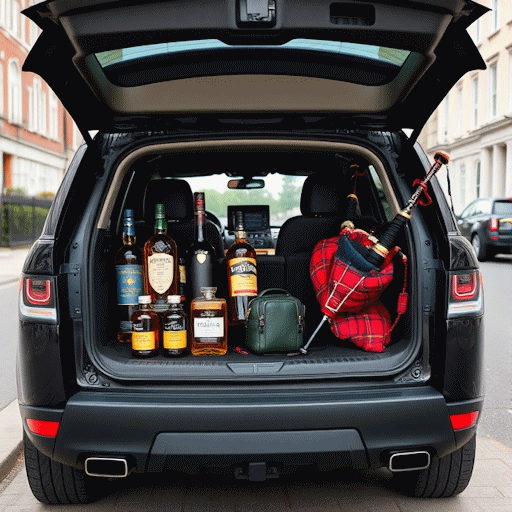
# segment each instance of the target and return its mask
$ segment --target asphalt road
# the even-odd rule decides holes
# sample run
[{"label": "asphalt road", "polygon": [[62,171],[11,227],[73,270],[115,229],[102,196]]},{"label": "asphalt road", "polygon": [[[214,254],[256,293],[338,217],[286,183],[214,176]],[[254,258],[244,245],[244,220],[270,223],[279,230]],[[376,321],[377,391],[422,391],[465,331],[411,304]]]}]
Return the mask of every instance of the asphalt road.
[{"label": "asphalt road", "polygon": [[485,398],[483,411],[480,419],[478,434],[483,437],[493,438],[512,448],[512,294],[512,257],[499,257],[494,261],[481,263],[481,269],[483,278],[485,307],[484,320],[485,343],[484,356],[484,386]]}]

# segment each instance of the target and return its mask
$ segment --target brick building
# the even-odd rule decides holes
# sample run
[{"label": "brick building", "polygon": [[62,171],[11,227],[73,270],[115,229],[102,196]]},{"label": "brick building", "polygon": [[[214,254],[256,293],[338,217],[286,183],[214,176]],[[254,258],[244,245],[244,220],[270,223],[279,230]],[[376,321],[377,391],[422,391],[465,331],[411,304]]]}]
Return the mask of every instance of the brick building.
[{"label": "brick building", "polygon": [[0,190],[4,193],[10,189],[22,189],[26,195],[36,195],[45,192],[56,193],[70,158],[81,141],[81,136],[73,121],[49,87],[36,75],[22,71],[22,65],[31,47],[40,33],[39,28],[19,12],[34,2],[33,0],[0,0],[0,171]]}]

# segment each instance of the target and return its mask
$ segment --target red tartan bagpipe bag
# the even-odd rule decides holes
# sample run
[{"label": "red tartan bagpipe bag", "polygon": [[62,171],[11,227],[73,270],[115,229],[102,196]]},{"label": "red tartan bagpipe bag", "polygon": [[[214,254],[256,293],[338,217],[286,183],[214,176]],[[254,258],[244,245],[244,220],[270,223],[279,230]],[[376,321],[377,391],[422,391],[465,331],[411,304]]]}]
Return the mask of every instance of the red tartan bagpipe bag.
[{"label": "red tartan bagpipe bag", "polygon": [[[332,331],[338,338],[349,340],[357,346],[367,351],[382,352],[389,343],[391,333],[401,315],[405,312],[407,305],[406,280],[407,260],[398,247],[391,250],[383,265],[378,269],[367,262],[364,254],[372,244],[369,234],[363,230],[345,227],[340,231],[340,236],[322,240],[315,246],[310,263],[310,272],[317,299],[323,312],[329,319]],[[395,267],[393,259],[398,253],[401,257],[404,264],[404,284],[398,298],[397,315],[393,324],[387,308],[378,299],[392,281]]]}]

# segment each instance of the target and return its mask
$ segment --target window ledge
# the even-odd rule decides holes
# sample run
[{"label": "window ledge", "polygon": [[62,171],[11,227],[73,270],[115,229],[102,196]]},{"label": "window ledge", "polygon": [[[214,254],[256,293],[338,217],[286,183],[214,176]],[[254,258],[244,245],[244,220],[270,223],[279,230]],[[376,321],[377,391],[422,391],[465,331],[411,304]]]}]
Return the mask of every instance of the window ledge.
[{"label": "window ledge", "polygon": [[492,33],[488,35],[487,39],[490,40],[496,36],[498,34],[499,34],[501,29],[499,28],[493,32]]}]

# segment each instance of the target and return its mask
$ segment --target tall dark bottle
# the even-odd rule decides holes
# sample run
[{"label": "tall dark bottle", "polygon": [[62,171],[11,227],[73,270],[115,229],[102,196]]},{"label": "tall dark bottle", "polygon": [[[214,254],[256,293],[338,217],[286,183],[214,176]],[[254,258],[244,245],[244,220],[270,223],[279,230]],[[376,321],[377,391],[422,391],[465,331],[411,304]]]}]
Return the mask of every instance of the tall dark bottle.
[{"label": "tall dark bottle", "polygon": [[236,211],[236,221],[235,242],[229,249],[226,255],[227,263],[229,296],[228,301],[229,316],[232,324],[244,323],[246,313],[248,309],[249,301],[258,294],[257,281],[256,254],[255,249],[247,241],[242,212]]},{"label": "tall dark bottle", "polygon": [[117,252],[115,258],[115,263],[117,283],[117,304],[119,323],[119,329],[117,337],[120,342],[130,342],[132,327],[131,318],[133,314],[138,308],[138,297],[143,294],[143,259],[141,249],[136,245],[136,241],[133,218],[133,210],[127,208],[124,212],[123,229],[123,245]]},{"label": "tall dark bottle", "polygon": [[206,237],[205,199],[204,192],[196,192],[194,195],[195,211],[195,232],[194,241],[189,248],[187,255],[187,260],[186,264],[188,275],[187,281],[189,300],[202,296],[201,288],[213,286],[213,269],[215,261],[215,252],[213,246],[208,241]]}]

